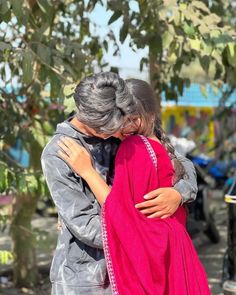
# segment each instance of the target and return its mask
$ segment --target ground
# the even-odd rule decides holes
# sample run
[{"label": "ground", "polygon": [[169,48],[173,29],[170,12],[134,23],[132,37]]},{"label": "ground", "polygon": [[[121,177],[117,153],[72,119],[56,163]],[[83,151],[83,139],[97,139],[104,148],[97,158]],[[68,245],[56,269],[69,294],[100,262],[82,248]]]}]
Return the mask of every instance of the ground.
[{"label": "ground", "polygon": [[[51,259],[55,245],[56,235],[57,235],[56,226],[57,220],[54,218],[42,218],[36,215],[33,222],[34,227],[39,233],[38,247],[37,252],[38,262],[40,269],[40,274],[41,278],[39,282],[39,286],[35,290],[23,289],[19,290],[12,287],[12,285],[9,266],[1,266],[0,273],[0,295],[19,295],[23,294],[40,295],[50,295],[50,285],[48,277],[48,273]],[[212,204],[215,209],[215,214],[214,214],[217,226],[220,232],[221,240],[219,244],[212,244],[204,234],[200,234],[194,238],[194,243],[200,258],[206,270],[212,295],[223,295],[221,284],[223,258],[226,246],[227,232],[227,207],[223,200],[223,196],[220,192],[216,192],[213,196],[213,200]],[[0,237],[0,249],[9,250],[11,241],[9,237],[6,234]],[[42,229],[47,229],[43,233]]]}]

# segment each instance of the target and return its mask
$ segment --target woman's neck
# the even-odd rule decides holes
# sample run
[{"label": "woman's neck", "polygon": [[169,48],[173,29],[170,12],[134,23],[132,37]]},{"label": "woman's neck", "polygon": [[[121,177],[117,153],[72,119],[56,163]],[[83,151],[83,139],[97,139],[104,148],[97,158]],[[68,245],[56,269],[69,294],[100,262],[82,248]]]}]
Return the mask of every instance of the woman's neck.
[{"label": "woman's neck", "polygon": [[162,142],[156,137],[156,136],[153,132],[152,134],[147,137],[149,138],[160,143]]}]

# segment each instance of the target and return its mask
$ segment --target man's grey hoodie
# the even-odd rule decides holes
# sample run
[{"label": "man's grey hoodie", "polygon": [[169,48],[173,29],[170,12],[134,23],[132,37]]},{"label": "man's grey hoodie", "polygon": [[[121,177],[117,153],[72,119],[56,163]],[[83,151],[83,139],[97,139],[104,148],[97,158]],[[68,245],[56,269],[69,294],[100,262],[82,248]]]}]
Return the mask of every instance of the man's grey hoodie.
[{"label": "man's grey hoodie", "polygon": [[119,142],[115,139],[104,140],[99,138],[89,137],[78,131],[69,121],[58,124],[55,134],[45,148],[44,148],[41,159],[43,171],[52,197],[57,209],[62,228],[59,233],[57,245],[51,267],[50,274],[50,279],[52,283],[52,294],[58,295],[103,294],[111,294],[108,287],[109,283],[103,249],[100,219],[100,206],[92,193],[86,183],[80,176],[73,172],[69,166],[58,156],[59,147],[58,142],[61,137],[66,136],[74,139],[83,146],[91,153],[96,170],[109,182],[109,177],[112,177],[114,158]]}]

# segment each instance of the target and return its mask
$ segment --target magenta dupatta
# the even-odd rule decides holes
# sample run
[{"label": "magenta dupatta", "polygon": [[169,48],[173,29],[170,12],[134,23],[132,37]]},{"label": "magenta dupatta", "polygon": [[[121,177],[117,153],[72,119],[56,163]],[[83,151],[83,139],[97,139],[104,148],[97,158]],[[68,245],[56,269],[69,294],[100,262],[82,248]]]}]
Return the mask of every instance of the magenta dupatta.
[{"label": "magenta dupatta", "polygon": [[115,177],[112,189],[102,209],[102,225],[104,248],[112,291],[116,295],[155,295],[210,295],[206,275],[186,230],[185,224],[186,216],[184,208],[180,207],[172,217],[165,219],[149,219],[143,215],[133,206],[137,203],[143,201],[143,196],[150,191],[160,187],[171,187],[174,170],[168,155],[164,147],[156,141],[150,140],[142,136],[129,136],[121,145],[117,154],[115,168]]}]

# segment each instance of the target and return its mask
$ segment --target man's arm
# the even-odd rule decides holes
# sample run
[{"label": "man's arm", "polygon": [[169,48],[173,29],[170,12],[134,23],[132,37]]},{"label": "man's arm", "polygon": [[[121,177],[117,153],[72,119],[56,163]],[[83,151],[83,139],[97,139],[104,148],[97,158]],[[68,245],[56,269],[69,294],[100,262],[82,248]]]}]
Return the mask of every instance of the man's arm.
[{"label": "man's arm", "polygon": [[154,218],[158,217],[161,218],[165,218],[169,217],[176,212],[179,206],[184,203],[194,201],[196,197],[197,192],[197,188],[196,173],[193,165],[191,161],[176,152],[177,159],[181,162],[185,169],[186,173],[186,177],[178,182],[171,188],[160,188],[151,192],[144,196],[145,201],[140,203],[135,206],[142,213],[149,216],[150,218]]},{"label": "man's arm", "polygon": [[192,162],[188,159],[177,152],[175,152],[177,159],[181,162],[185,169],[186,175],[186,177],[178,182],[174,185],[174,189],[178,191],[181,194],[182,198],[182,204],[184,203],[188,203],[194,201],[196,198],[197,192],[198,190],[196,176],[196,172]]},{"label": "man's arm", "polygon": [[88,196],[85,195],[79,182],[74,176],[74,174],[67,164],[60,158],[54,155],[47,155],[42,157],[42,167],[50,192],[59,214],[64,223],[75,237],[89,246],[97,248],[103,248],[100,218],[98,210],[98,205],[95,199],[93,200]]}]

